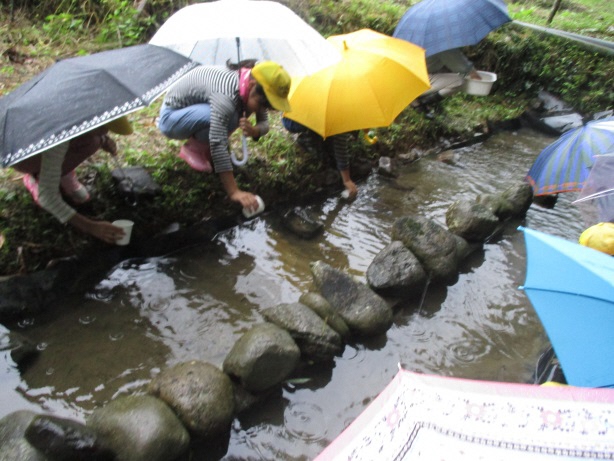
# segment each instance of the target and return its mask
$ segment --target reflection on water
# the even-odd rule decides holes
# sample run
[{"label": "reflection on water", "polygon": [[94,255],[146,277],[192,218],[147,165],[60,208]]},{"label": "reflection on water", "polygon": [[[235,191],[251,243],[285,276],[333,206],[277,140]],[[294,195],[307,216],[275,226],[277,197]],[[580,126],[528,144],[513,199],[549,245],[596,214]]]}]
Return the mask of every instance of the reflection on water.
[{"label": "reflection on water", "polygon": [[[419,213],[445,226],[445,211],[457,199],[474,199],[478,193],[501,193],[510,183],[522,179],[538,153],[553,139],[527,130],[516,133],[501,133],[481,144],[456,150],[454,166],[426,158],[405,167],[395,182],[374,175],[361,185],[359,198],[350,205],[334,197],[307,209],[312,216],[326,225],[323,234],[309,241],[290,235],[279,223],[279,216],[265,215],[218,235],[214,242],[160,258],[129,260],[116,267],[82,298],[67,300],[50,314],[12,326],[37,344],[41,354],[35,364],[20,375],[7,354],[0,359],[3,396],[0,400],[0,416],[24,407],[82,419],[94,408],[118,396],[143,391],[148,381],[167,366],[197,358],[219,366],[237,339],[254,324],[263,321],[260,311],[275,304],[296,302],[302,293],[313,288],[309,264],[320,259],[363,280],[371,260],[390,240],[390,228],[397,217]],[[429,286],[421,299],[404,302],[395,309],[395,323],[385,336],[347,346],[334,363],[303,368],[298,373],[301,384],[285,384],[280,395],[234,420],[227,456],[233,459],[311,459],[328,444],[371,402],[397,372],[398,363],[410,370],[460,377],[516,382],[530,381],[537,358],[549,342],[525,294],[517,288],[524,282],[525,264],[524,236],[516,227],[522,225],[575,241],[583,229],[578,211],[571,203],[576,194],[562,195],[553,211],[532,206],[524,220],[507,224],[502,234],[464,261],[456,282],[449,286]]]}]

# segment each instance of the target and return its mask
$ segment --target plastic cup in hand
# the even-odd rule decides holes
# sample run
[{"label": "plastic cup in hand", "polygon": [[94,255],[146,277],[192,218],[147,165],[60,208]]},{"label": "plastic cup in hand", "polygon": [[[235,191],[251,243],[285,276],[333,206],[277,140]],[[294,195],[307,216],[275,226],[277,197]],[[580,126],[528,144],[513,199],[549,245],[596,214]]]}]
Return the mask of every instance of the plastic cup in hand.
[{"label": "plastic cup in hand", "polygon": [[265,205],[261,197],[256,195],[256,199],[258,202],[258,208],[254,211],[252,211],[246,208],[243,208],[243,215],[247,218],[251,218],[263,212],[265,208]]},{"label": "plastic cup in hand", "polygon": [[123,220],[117,220],[112,223],[114,226],[122,228],[124,231],[124,236],[120,239],[116,241],[116,244],[122,246],[129,244],[134,223],[133,221],[127,220],[121,219]]}]

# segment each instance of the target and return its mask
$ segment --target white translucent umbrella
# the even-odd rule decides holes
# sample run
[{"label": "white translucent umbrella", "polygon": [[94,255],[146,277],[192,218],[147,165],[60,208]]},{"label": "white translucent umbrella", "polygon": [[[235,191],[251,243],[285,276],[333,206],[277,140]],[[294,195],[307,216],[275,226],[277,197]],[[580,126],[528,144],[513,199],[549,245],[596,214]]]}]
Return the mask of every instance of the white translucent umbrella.
[{"label": "white translucent umbrella", "polygon": [[227,59],[234,63],[237,59],[237,45],[240,44],[240,54],[245,59],[270,60],[281,64],[291,76],[307,75],[339,61],[341,56],[337,49],[319,33],[290,9],[282,4],[273,1],[235,0],[220,0],[215,2],[200,3],[187,6],[174,13],[160,28],[152,38],[149,43],[169,48],[204,65],[225,65]]},{"label": "white translucent umbrella", "polygon": [[602,222],[614,222],[614,152],[601,155],[597,155],[578,199],[571,203],[579,205],[587,227]]},{"label": "white translucent umbrella", "polygon": [[[227,61],[236,62],[242,59],[270,60],[281,64],[291,76],[299,76],[308,75],[341,60],[340,52],[318,32],[287,7],[274,1],[234,0],[221,0],[211,2],[194,4],[184,7],[169,17],[148,43],[168,48],[205,65],[225,65]],[[248,160],[247,142],[244,135],[242,141],[243,154],[240,160],[231,152],[231,159],[235,165],[244,165]]]}]

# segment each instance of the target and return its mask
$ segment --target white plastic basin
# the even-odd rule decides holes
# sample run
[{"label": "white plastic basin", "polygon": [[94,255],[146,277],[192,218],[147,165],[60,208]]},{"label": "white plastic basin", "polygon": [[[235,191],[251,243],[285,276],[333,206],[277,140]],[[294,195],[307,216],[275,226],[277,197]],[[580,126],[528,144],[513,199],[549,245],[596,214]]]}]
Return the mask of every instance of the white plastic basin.
[{"label": "white plastic basin", "polygon": [[481,78],[481,80],[471,78],[470,76],[466,76],[462,86],[462,90],[468,94],[473,95],[485,96],[489,94],[491,90],[493,84],[497,79],[497,75],[494,73],[483,71],[477,71]]}]

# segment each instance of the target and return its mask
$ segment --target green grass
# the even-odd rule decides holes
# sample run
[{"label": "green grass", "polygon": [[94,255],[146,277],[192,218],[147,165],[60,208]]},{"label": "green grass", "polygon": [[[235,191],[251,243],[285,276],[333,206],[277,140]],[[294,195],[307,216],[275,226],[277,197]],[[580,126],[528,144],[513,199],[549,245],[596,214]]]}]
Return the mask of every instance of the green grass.
[{"label": "green grass", "polygon": [[508,7],[511,17],[515,20],[541,26],[548,27],[610,41],[614,40],[614,7],[611,0],[565,0],[561,2],[561,6],[550,24],[546,23],[552,8],[553,0],[519,0],[515,2],[508,2]]}]

